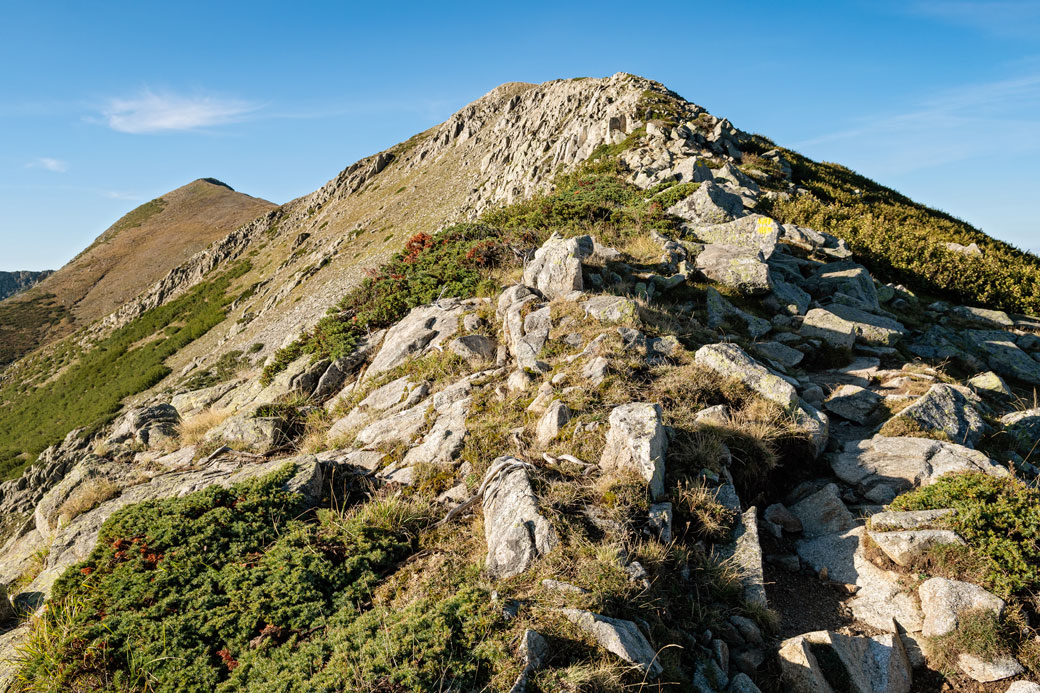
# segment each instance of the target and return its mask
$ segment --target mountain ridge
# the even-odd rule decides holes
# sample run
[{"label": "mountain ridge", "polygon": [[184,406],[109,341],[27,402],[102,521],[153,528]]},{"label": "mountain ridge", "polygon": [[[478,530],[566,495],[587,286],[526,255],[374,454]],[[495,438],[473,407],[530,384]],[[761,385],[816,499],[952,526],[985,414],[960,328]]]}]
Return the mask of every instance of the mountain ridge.
[{"label": "mountain ridge", "polygon": [[[0,637],[32,685],[102,687],[132,675],[142,657],[156,686],[174,688],[189,680],[224,689],[618,691],[645,686],[714,692],[799,690],[1002,691],[1010,679],[1040,675],[1035,590],[1038,470],[1030,456],[1040,418],[1028,395],[1040,382],[1040,271],[1037,259],[835,164],[817,163],[740,129],[649,80],[621,73],[608,78],[503,84],[424,133],[349,166],[316,191],[263,213],[212,242],[105,317],[11,365],[0,380],[2,462],[21,477],[0,484],[0,580],[34,617]],[[965,594],[993,613],[944,616]],[[60,623],[71,637],[44,641]]]}]

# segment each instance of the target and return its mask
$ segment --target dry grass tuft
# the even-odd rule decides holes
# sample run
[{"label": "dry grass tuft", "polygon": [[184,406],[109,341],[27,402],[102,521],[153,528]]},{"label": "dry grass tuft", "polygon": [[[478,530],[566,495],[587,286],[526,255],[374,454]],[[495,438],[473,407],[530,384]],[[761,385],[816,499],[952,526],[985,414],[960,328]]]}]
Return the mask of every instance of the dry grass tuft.
[{"label": "dry grass tuft", "polygon": [[66,525],[72,520],[95,507],[119,494],[121,487],[107,479],[96,478],[86,481],[79,485],[59,508],[57,514],[61,524]]},{"label": "dry grass tuft", "polygon": [[232,411],[225,409],[207,409],[181,422],[178,428],[181,446],[196,445],[203,442],[206,434],[229,417]]}]

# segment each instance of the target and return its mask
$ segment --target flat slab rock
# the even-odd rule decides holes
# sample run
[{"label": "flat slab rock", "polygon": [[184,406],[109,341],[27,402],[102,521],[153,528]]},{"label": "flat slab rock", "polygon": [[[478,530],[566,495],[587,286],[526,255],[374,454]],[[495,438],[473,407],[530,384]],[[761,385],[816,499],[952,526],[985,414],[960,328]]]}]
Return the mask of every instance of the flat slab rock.
[{"label": "flat slab rock", "polygon": [[999,618],[1004,613],[1005,601],[973,583],[937,577],[925,581],[918,589],[921,605],[925,618],[922,630],[925,637],[935,637],[945,635],[953,631],[964,614],[981,610],[990,611]]},{"label": "flat slab rock", "polygon": [[799,403],[798,395],[795,387],[754,360],[736,344],[726,343],[703,345],[695,354],[695,362],[699,365],[714,371],[725,377],[738,379],[761,396],[780,405],[790,412],[796,409]]},{"label": "flat slab rock", "polygon": [[664,493],[665,456],[667,449],[667,438],[662,423],[662,409],[658,403],[628,403],[616,407],[611,411],[605,445],[599,464],[605,469],[631,470],[646,480],[652,496],[656,498]]},{"label": "flat slab rock", "polygon": [[369,366],[364,377],[369,378],[391,369],[404,362],[407,358],[420,356],[432,349],[441,346],[454,336],[458,329],[460,319],[464,313],[481,304],[479,300],[446,299],[434,303],[414,308],[400,321],[386,332],[382,345]]},{"label": "flat slab rock", "polygon": [[876,503],[890,503],[898,494],[918,486],[931,484],[941,476],[951,473],[973,471],[996,476],[1007,476],[1009,472],[989,459],[985,454],[963,446],[925,438],[876,436],[872,438],[847,443],[841,452],[830,457],[831,467],[837,477],[849,484],[860,486],[867,498]]},{"label": "flat slab rock", "polygon": [[945,434],[952,441],[972,448],[976,446],[985,431],[986,426],[981,416],[974,407],[973,394],[969,396],[947,384],[940,383],[931,386],[927,392],[913,403],[898,413],[892,420],[902,420],[911,421],[923,431]]},{"label": "flat slab rock", "polygon": [[[871,637],[851,636],[829,631],[814,631],[783,641],[779,654],[786,691],[802,691],[820,693],[909,693],[912,686],[912,670],[907,654],[898,635],[888,633]],[[822,666],[818,659],[827,652],[828,665]],[[834,666],[841,667],[845,676],[841,676],[834,670]],[[849,688],[836,688],[843,683]]]},{"label": "flat slab rock", "polygon": [[630,621],[612,618],[580,609],[562,609],[561,611],[566,618],[596,639],[600,646],[628,662],[640,668],[649,679],[657,679],[663,672],[663,668],[657,659],[656,652],[636,625]]}]

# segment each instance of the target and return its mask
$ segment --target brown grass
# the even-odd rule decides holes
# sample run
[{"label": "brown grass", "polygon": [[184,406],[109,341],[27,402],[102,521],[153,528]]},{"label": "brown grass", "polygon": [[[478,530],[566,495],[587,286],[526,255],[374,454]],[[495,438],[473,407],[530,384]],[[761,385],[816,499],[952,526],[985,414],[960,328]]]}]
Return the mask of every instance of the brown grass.
[{"label": "brown grass", "polygon": [[59,508],[57,514],[61,524],[66,525],[78,516],[91,510],[119,494],[121,487],[107,479],[96,478],[88,480],[79,485]]},{"label": "brown grass", "polygon": [[231,411],[226,409],[207,409],[184,420],[179,424],[178,429],[180,440],[182,446],[195,445],[202,443],[207,433],[225,420],[231,415]]}]

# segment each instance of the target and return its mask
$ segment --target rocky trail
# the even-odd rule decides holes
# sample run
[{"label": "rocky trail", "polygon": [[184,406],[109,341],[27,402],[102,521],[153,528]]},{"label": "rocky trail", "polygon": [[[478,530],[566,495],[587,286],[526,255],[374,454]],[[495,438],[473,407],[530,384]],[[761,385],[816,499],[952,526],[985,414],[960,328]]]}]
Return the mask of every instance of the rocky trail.
[{"label": "rocky trail", "polygon": [[[227,486],[292,463],[297,471],[288,485],[316,506],[334,489],[362,483],[393,492],[435,494],[441,528],[474,526],[485,548],[482,569],[506,620],[532,618],[518,644],[514,693],[540,688],[558,660],[539,624],[548,619],[633,667],[648,690],[668,689],[664,649],[681,646],[692,690],[744,692],[767,690],[868,693],[955,690],[1024,693],[1040,690],[1014,656],[956,655],[954,670],[936,671],[931,644],[980,611],[1003,618],[1008,602],[974,583],[921,573],[916,558],[934,547],[966,544],[948,522],[953,509],[895,510],[888,506],[902,495],[960,473],[1035,481],[1040,471],[1029,461],[1040,432],[1040,409],[1024,405],[1023,393],[1040,384],[1040,319],[920,299],[905,287],[883,282],[858,261],[843,240],[823,231],[780,223],[757,211],[777,193],[736,166],[747,136],[718,118],[700,130],[641,122],[629,98],[618,112],[606,106],[595,137],[560,147],[563,160],[645,127],[644,144],[618,153],[632,183],[644,190],[663,183],[697,184],[665,211],[681,220],[675,238],[652,232],[642,258],[591,235],[552,234],[536,248],[524,248],[521,272],[494,297],[445,298],[417,307],[387,329],[373,331],[344,358],[298,357],[265,385],[254,374],[195,390],[154,392],[88,443],[74,431],[18,479],[0,484],[0,509],[9,539],[0,551],[0,578],[21,610],[41,610],[58,576],[90,556],[105,520],[134,502],[184,496],[214,483]],[[590,585],[556,561],[569,544],[570,522],[633,550],[641,541],[715,557],[737,576],[740,608],[681,643],[660,641],[646,621],[586,609]],[[690,408],[646,385],[671,374],[680,380],[704,373],[748,392],[786,442],[773,467],[754,477],[759,449],[716,445],[704,466],[689,474],[671,462],[706,461],[683,447],[721,431],[757,430],[735,404]],[[558,504],[550,494],[575,494],[612,477],[638,479],[646,499],[621,523],[605,503]],[[719,536],[695,538],[678,520],[689,515],[676,482],[682,472],[732,519]],[[652,594],[663,582],[652,567],[621,553],[618,564],[634,590]],[[328,422],[317,450],[303,450],[307,416],[320,414]],[[183,444],[182,425],[214,411],[222,415],[192,443]],[[8,657],[31,628],[27,621],[0,636]],[[464,451],[484,436],[499,446],[477,464]],[[765,152],[782,179],[791,169],[778,152]],[[535,574],[537,584],[515,600],[508,591]],[[693,584],[688,565],[676,584]]]}]

